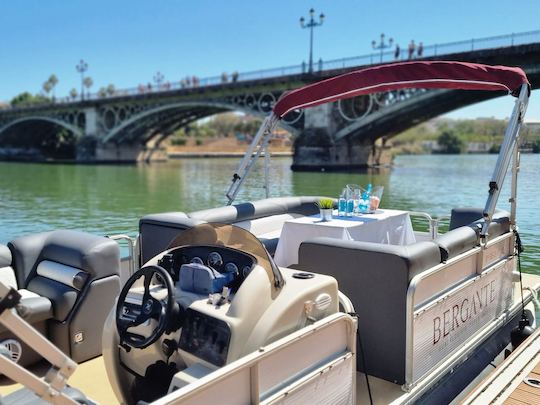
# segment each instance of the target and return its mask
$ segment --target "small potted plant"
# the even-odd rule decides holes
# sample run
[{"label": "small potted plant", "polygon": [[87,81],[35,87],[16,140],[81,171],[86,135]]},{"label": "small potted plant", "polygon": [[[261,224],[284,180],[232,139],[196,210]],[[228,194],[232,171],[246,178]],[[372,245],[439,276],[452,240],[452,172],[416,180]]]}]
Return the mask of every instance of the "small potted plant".
[{"label": "small potted plant", "polygon": [[315,204],[319,207],[321,219],[323,222],[330,221],[332,218],[332,212],[334,204],[334,203],[333,199],[329,198],[322,198]]}]

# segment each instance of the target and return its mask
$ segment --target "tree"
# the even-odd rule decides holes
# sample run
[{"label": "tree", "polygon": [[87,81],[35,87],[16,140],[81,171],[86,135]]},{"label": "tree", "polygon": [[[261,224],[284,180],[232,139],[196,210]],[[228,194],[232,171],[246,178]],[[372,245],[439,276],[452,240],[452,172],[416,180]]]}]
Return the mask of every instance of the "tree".
[{"label": "tree", "polygon": [[58,83],[58,79],[56,75],[55,74],[51,74],[48,80],[49,84],[50,83],[53,94],[53,99],[55,99],[55,87]]},{"label": "tree", "polygon": [[43,90],[45,93],[48,98],[48,95],[52,89],[53,86],[52,85],[50,82],[51,81],[45,81],[42,86]]},{"label": "tree", "polygon": [[437,141],[441,149],[439,153],[450,154],[458,154],[462,152],[464,148],[464,144],[463,140],[452,131],[447,129],[440,134]]},{"label": "tree", "polygon": [[70,96],[73,100],[77,98],[78,94],[77,90],[74,88],[72,88],[69,93]]},{"label": "tree", "polygon": [[86,93],[89,94],[89,90],[91,86],[92,88],[93,82],[93,81],[91,77],[85,77],[83,81],[83,85],[88,89]]},{"label": "tree", "polygon": [[99,97],[103,98],[107,96],[107,89],[105,87],[101,87],[98,91],[98,93]]},{"label": "tree", "polygon": [[109,96],[113,96],[116,92],[115,86],[113,84],[109,84],[106,89],[107,93]]},{"label": "tree", "polygon": [[23,92],[13,98],[10,103],[12,107],[22,107],[36,105],[44,104],[49,102],[48,98],[42,95],[33,95],[28,92]]},{"label": "tree", "polygon": [[532,152],[535,153],[540,153],[540,140],[535,140],[532,145]]}]

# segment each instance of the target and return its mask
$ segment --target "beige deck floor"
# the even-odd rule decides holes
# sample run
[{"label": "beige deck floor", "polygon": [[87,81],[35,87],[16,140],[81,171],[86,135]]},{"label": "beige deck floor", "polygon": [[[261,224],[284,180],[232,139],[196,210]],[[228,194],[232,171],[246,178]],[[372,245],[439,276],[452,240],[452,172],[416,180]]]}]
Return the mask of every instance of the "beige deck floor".
[{"label": "beige deck floor", "polygon": [[[102,405],[110,405],[119,404],[113,392],[107,377],[103,359],[101,356],[80,364],[75,372],[68,381],[70,385],[80,390],[92,400]],[[22,387],[21,384],[15,383],[3,375],[0,379],[0,395],[4,396]],[[43,376],[47,371],[49,366],[45,363],[41,363],[30,369],[38,375]]]}]

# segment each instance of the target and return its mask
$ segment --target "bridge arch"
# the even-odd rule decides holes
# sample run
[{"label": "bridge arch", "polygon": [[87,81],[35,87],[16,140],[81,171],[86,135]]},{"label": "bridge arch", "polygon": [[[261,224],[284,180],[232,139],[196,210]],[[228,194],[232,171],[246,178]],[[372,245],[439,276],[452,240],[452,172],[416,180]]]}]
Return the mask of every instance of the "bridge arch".
[{"label": "bridge arch", "polygon": [[[115,142],[121,138],[123,132],[132,127],[136,127],[138,123],[143,123],[146,119],[164,112],[169,112],[175,115],[181,114],[183,112],[187,112],[191,109],[206,108],[211,109],[210,113],[199,115],[196,119],[214,115],[218,113],[229,111],[236,111],[255,116],[259,118],[264,118],[268,115],[256,110],[229,103],[205,101],[205,102],[190,102],[178,102],[160,106],[146,110],[129,118],[110,130],[102,140],[103,143]],[[295,135],[299,130],[281,121],[280,126]]]},{"label": "bridge arch", "polygon": [[31,116],[19,118],[9,122],[0,128],[0,137],[2,137],[2,134],[8,129],[22,123],[34,121],[42,121],[55,124],[68,130],[75,134],[77,138],[81,138],[84,134],[81,128],[63,121],[56,118],[44,116]]}]

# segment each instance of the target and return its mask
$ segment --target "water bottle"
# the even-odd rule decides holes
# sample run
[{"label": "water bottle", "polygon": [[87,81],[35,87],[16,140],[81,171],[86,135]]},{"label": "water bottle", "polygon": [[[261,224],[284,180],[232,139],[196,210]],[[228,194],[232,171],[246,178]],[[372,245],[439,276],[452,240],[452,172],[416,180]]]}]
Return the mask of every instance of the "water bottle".
[{"label": "water bottle", "polygon": [[354,194],[352,190],[347,189],[346,206],[346,216],[349,217],[353,216],[354,210]]},{"label": "water bottle", "polygon": [[362,213],[366,213],[369,212],[370,204],[370,200],[372,188],[372,184],[370,182],[363,194],[359,205],[360,209],[358,210]]},{"label": "water bottle", "polygon": [[338,216],[344,216],[346,215],[347,205],[347,198],[346,200],[347,194],[347,189],[345,188],[340,195],[338,202]]}]

